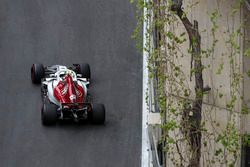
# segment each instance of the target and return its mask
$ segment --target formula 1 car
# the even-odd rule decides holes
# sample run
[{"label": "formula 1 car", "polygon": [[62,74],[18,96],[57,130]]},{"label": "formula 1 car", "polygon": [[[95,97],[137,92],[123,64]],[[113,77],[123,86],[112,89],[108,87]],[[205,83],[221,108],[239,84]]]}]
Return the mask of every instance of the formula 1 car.
[{"label": "formula 1 car", "polygon": [[91,76],[89,64],[75,64],[71,67],[64,66],[60,65],[54,65],[45,67],[41,64],[33,64],[31,68],[31,79],[34,84],[41,84],[41,89],[43,104],[41,111],[41,117],[43,125],[51,125],[55,124],[59,120],[67,120],[69,119],[78,122],[82,120],[89,120],[96,124],[103,124],[105,121],[105,108],[103,104],[92,104],[90,98],[88,91]]}]

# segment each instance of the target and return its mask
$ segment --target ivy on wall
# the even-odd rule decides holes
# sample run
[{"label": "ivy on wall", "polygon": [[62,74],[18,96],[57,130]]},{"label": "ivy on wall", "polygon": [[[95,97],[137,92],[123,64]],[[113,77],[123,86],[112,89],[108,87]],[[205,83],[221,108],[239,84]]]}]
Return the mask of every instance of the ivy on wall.
[{"label": "ivy on wall", "polygon": [[[163,121],[162,128],[163,132],[162,141],[163,148],[168,162],[164,162],[177,166],[188,166],[190,167],[205,166],[239,166],[241,144],[243,140],[249,142],[249,136],[240,133],[240,118],[248,113],[248,108],[241,105],[243,97],[241,93],[244,76],[241,69],[242,64],[239,60],[242,48],[240,44],[239,39],[243,37],[244,22],[236,26],[234,21],[240,14],[241,7],[245,1],[241,0],[235,0],[231,7],[230,15],[226,17],[234,22],[228,22],[227,28],[221,26],[220,19],[224,18],[221,8],[222,1],[216,0],[214,9],[208,10],[206,20],[212,25],[203,30],[199,29],[199,21],[190,19],[187,12],[199,5],[200,1],[186,1],[184,6],[181,0],[150,0],[146,2],[143,0],[137,0],[138,18],[138,25],[132,36],[138,40],[141,47],[141,31],[144,20],[150,23],[147,32],[146,47],[142,49],[149,52],[149,65],[150,77],[157,76],[158,80],[157,92]],[[225,74],[229,76],[228,81],[230,92],[225,92],[222,85],[216,87],[212,85],[204,86],[208,76],[203,76],[204,72],[223,79]],[[202,46],[203,32],[209,34],[211,41],[209,46]],[[226,113],[224,119],[226,123],[222,125],[217,116],[219,112]],[[219,106],[217,101],[225,98],[226,103],[225,107]],[[152,34],[157,38],[156,46],[152,45]],[[250,56],[250,49],[245,49],[244,56]],[[204,97],[212,99],[208,102],[204,101]],[[144,14],[142,12],[145,7],[148,12]],[[217,51],[223,46],[225,51]],[[185,32],[179,32],[185,27]],[[219,38],[218,34],[223,34]],[[224,67],[228,67],[227,72]],[[189,60],[189,66],[186,65]],[[221,59],[220,63],[217,62]]]}]

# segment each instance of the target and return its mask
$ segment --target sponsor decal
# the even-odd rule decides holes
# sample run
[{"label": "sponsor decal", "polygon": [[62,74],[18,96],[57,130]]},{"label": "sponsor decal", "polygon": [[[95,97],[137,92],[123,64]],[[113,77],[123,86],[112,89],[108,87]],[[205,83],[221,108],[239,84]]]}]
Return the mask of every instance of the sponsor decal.
[{"label": "sponsor decal", "polygon": [[78,97],[82,97],[82,92],[77,89],[76,88],[76,92]]},{"label": "sponsor decal", "polygon": [[71,101],[77,100],[76,99],[76,95],[73,94],[69,97]]},{"label": "sponsor decal", "polygon": [[62,96],[65,96],[67,92],[68,88],[68,84],[67,86],[66,84],[62,90]]}]

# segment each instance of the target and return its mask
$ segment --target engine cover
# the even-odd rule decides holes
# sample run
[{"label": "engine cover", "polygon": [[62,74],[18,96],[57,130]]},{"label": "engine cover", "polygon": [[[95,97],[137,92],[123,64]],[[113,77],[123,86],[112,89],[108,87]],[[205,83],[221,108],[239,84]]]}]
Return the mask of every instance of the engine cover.
[{"label": "engine cover", "polygon": [[70,75],[66,75],[63,81],[59,81],[57,85],[54,89],[54,96],[58,102],[59,101],[61,103],[83,103],[85,99],[84,100],[85,94],[85,92],[83,87],[78,84],[78,83],[73,81],[72,77]]}]

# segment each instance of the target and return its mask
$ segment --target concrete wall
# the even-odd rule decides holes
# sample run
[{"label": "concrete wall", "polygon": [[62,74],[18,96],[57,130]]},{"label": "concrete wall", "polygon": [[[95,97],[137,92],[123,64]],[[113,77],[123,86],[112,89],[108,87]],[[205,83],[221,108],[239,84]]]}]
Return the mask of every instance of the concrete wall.
[{"label": "concrete wall", "polygon": [[[250,57],[243,56],[243,63],[244,77],[244,81],[243,86],[244,92],[243,90],[244,100],[243,105],[248,106],[246,107],[250,108],[250,78],[247,74],[247,73],[250,69]],[[244,36],[243,46],[245,51],[248,48],[250,48],[250,13],[249,9],[245,6],[243,8],[243,16],[245,21]],[[250,117],[249,115],[245,117],[244,117],[242,121],[242,128],[244,132],[249,134],[250,132]]]},{"label": "concrete wall", "polygon": [[[188,17],[192,21],[197,20],[199,24],[199,28],[201,36],[201,46],[204,51],[211,48],[214,40],[218,40],[214,49],[213,54],[207,57],[204,55],[202,59],[203,64],[207,67],[203,72],[204,86],[208,85],[212,89],[208,94],[204,96],[203,114],[203,119],[206,123],[206,128],[211,132],[217,131],[218,133],[225,129],[230,116],[226,106],[232,100],[232,88],[230,84],[232,80],[231,76],[233,72],[230,63],[230,56],[232,52],[232,48],[230,44],[225,41],[229,41],[229,33],[235,32],[239,29],[241,33],[245,29],[243,36],[235,37],[234,41],[236,45],[240,46],[240,53],[233,53],[233,60],[238,64],[234,68],[238,74],[243,74],[243,67],[245,72],[250,69],[250,58],[243,57],[244,48],[250,47],[250,43],[246,41],[250,39],[250,28],[246,29],[241,28],[241,24],[246,17],[250,12],[243,7],[233,15],[232,13],[238,0],[220,0],[222,1],[214,0],[200,0],[199,3],[191,7],[186,5],[197,2],[194,0],[184,0],[184,9]],[[250,116],[244,118],[244,121],[241,122],[241,117],[237,113],[241,112],[242,104],[243,103],[242,98],[244,91],[244,102],[250,106],[250,93],[247,93],[250,88],[250,78],[244,75],[244,85],[242,81],[237,88],[237,100],[234,108],[235,116],[234,114],[239,132],[243,132],[243,130],[250,133]],[[179,52],[180,56],[174,60],[176,64],[182,65],[183,70],[189,81],[190,71],[190,64],[191,58],[187,51],[189,47],[189,42],[187,41],[186,43],[182,44]],[[202,166],[222,166],[218,163],[210,164],[212,157],[217,149],[221,147],[221,145],[214,142],[209,144],[209,152],[203,154],[201,160]],[[213,39],[212,32],[213,25],[211,21],[210,14],[216,10],[219,10],[219,16],[217,22],[219,28],[217,30],[215,34],[215,39]],[[186,31],[180,21],[175,23],[168,28],[176,34],[180,34]],[[194,93],[194,76],[191,82],[187,81],[187,85]],[[174,166],[170,159],[166,166]],[[240,166],[240,161],[238,161],[236,166]],[[221,64],[223,64],[223,69],[220,71]],[[210,140],[215,140],[216,136]],[[211,120],[215,120],[216,121],[211,123]],[[250,27],[250,18],[248,23]],[[167,90],[168,88],[170,85],[167,85]]]},{"label": "concrete wall", "polygon": [[[206,58],[205,55],[202,60],[204,65],[206,66],[210,65],[211,67],[204,70],[203,72],[204,84],[212,88],[209,94],[205,97],[204,102],[215,105],[221,108],[226,108],[226,104],[230,101],[231,97],[230,90],[230,65],[228,56],[230,55],[231,50],[230,45],[226,44],[226,40],[228,40],[228,33],[225,31],[236,31],[240,27],[242,20],[240,12],[239,12],[233,17],[231,17],[232,7],[237,0],[231,0],[226,3],[220,3],[218,9],[221,15],[217,21],[219,28],[215,34],[217,42],[214,53],[214,54]],[[197,20],[199,24],[199,28],[201,36],[201,46],[204,51],[212,47],[213,39],[211,29],[213,27],[209,17],[209,14],[213,12],[217,7],[217,0],[200,0],[198,4],[191,8],[185,7],[191,10],[187,11],[188,17],[191,21]],[[183,70],[188,77],[190,74],[190,55],[186,52],[189,47],[189,43],[187,42],[181,46],[182,52],[186,55],[178,60],[185,70]],[[184,26],[180,23],[177,25],[173,25],[173,28],[177,34],[185,32]],[[236,62],[240,65],[242,62],[242,54],[236,54],[234,57]],[[217,73],[222,63],[224,64],[224,67],[220,74]],[[218,90],[224,96],[221,98],[217,98]],[[194,3],[194,0],[187,0],[185,4]],[[242,39],[241,38],[235,40],[239,46]],[[236,110],[240,110],[239,106],[241,105],[240,100]],[[193,87],[194,82],[189,82],[190,87]]]}]

